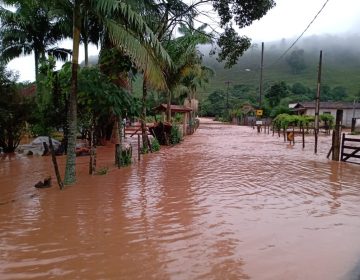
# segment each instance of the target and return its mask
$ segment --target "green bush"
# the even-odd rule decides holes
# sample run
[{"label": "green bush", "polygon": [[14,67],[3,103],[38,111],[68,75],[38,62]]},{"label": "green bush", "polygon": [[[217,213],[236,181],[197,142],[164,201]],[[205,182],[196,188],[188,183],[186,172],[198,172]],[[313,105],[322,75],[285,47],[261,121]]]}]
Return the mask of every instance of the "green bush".
[{"label": "green bush", "polygon": [[[286,129],[289,125],[300,126],[306,126],[315,121],[315,117],[314,116],[302,115],[296,115],[280,114],[276,116],[276,117],[273,121],[274,126],[278,128],[284,128]],[[320,117],[321,122],[322,121],[331,128],[333,127],[334,122],[334,118],[332,115],[328,114],[324,114],[320,115]]]},{"label": "green bush", "polygon": [[170,140],[170,144],[175,144],[179,143],[182,139],[182,137],[179,127],[177,125],[173,125],[171,129]]},{"label": "green bush", "polygon": [[[150,146],[151,144],[151,149],[154,153],[155,152],[160,150],[160,146],[159,142],[156,138],[152,138],[151,141]],[[146,154],[150,151],[149,150],[148,146],[144,146],[142,147],[141,148],[141,154]]]},{"label": "green bush", "polygon": [[314,122],[314,116],[310,116],[292,115],[284,114],[280,114],[276,116],[276,117],[273,121],[274,126],[278,128],[284,128],[284,129],[288,128],[289,125],[301,126],[305,126],[309,124],[310,123]]},{"label": "green bush", "polygon": [[327,125],[330,127],[328,128],[333,128],[334,124],[334,116],[333,116],[330,114],[324,114],[320,115],[320,120],[324,122],[326,126]]},{"label": "green bush", "polygon": [[131,164],[132,162],[132,153],[125,150],[123,150],[122,153],[121,162],[121,166],[127,166]]},{"label": "green bush", "polygon": [[182,123],[183,121],[183,115],[178,113],[176,113],[173,119],[175,123]]},{"label": "green bush", "polygon": [[22,135],[24,134],[26,126],[26,122],[30,120],[34,106],[33,100],[26,98],[22,95],[21,95],[16,87],[16,75],[10,71],[6,70],[5,66],[0,64],[0,147],[2,147],[5,153],[10,153],[14,152],[20,141]]},{"label": "green bush", "polygon": [[154,137],[151,141],[152,152],[153,151],[158,151],[160,150],[160,146],[159,141],[155,138]]}]

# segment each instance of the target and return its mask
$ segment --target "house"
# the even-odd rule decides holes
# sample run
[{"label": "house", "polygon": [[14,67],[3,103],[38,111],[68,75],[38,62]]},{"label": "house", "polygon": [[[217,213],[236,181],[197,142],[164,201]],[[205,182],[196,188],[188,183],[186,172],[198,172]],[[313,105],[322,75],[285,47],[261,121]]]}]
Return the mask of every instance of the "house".
[{"label": "house", "polygon": [[246,103],[242,105],[241,110],[241,117],[240,124],[245,125],[249,125],[255,122],[256,120],[256,118],[255,114],[256,110],[251,104],[247,103]]},{"label": "house", "polygon": [[[320,106],[319,114],[332,114],[336,119],[336,110],[343,110],[343,117],[342,124],[346,127],[351,127],[352,123],[352,118],[360,118],[360,103],[344,102],[336,101],[338,102],[320,102]],[[310,115],[315,116],[315,101],[310,102],[301,102],[297,103],[289,104],[289,109],[294,112],[300,115]]]},{"label": "house", "polygon": [[249,125],[255,123],[256,119],[256,113],[255,115],[256,110],[251,104],[247,103],[244,103],[239,109],[233,110],[232,110],[231,114],[232,120],[232,124],[241,125]]},{"label": "house", "polygon": [[[189,125],[188,124],[191,116],[190,114],[192,111],[192,109],[188,107],[179,105],[171,105],[170,107],[172,117],[173,116],[176,114],[180,114],[182,115],[183,123],[182,129],[183,135],[191,134],[191,132],[188,132],[189,128],[188,130]],[[161,112],[162,114],[163,121],[165,121],[165,117],[167,109],[167,104],[160,104],[159,106],[153,109],[156,112]]]}]

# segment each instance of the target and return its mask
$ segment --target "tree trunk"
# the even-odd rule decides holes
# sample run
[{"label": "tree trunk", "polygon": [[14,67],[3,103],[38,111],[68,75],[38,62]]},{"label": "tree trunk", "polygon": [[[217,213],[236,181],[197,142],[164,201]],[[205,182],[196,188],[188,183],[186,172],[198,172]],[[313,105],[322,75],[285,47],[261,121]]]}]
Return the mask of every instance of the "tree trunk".
[{"label": "tree trunk", "polygon": [[80,0],[75,0],[74,6],[73,17],[73,49],[72,66],[71,89],[69,101],[69,113],[68,120],[69,126],[67,146],[67,155],[65,173],[64,184],[69,185],[74,184],[76,180],[76,144],[77,122],[77,85],[78,67],[79,69],[78,60],[79,55],[80,35],[81,26],[80,7]]},{"label": "tree trunk", "polygon": [[88,52],[89,38],[88,33],[89,35],[89,27],[88,20],[89,22],[88,16],[88,12],[87,9],[83,15],[83,28],[82,33],[84,48],[84,53],[85,59],[84,61],[85,67],[88,67]]},{"label": "tree trunk", "polygon": [[35,62],[35,81],[36,83],[38,79],[39,63],[40,55],[38,51],[35,50],[34,52]]},{"label": "tree trunk", "polygon": [[[189,114],[189,124],[190,134],[193,134],[193,128],[194,130],[193,125],[194,115],[194,111],[191,111]],[[188,99],[189,99],[189,104],[190,108],[194,107],[192,105],[192,94],[190,91],[190,95]],[[184,131],[185,134],[187,134],[187,131]]]},{"label": "tree trunk", "polygon": [[171,91],[168,91],[167,107],[166,117],[166,121],[169,122],[171,121]]},{"label": "tree trunk", "polygon": [[85,60],[84,64],[85,62],[85,67],[88,67],[89,62],[88,51],[88,42],[86,38],[84,42],[84,48]]},{"label": "tree trunk", "polygon": [[48,136],[49,141],[49,145],[52,159],[53,164],[55,173],[60,190],[62,190],[64,186],[62,181],[57,162],[56,157],[55,151],[53,145],[52,140],[50,136]]},{"label": "tree trunk", "polygon": [[148,147],[148,142],[146,124],[146,107],[147,89],[147,81],[145,76],[144,75],[143,83],[143,87],[142,104],[142,108],[140,117],[141,121],[142,140],[143,144],[143,148]]},{"label": "tree trunk", "polygon": [[120,116],[116,116],[115,118],[115,122],[114,124],[112,134],[113,132],[113,137],[115,137],[115,165],[119,168],[121,167],[122,161],[122,148],[121,143],[122,145],[121,136],[122,138],[121,127],[121,118]]},{"label": "tree trunk", "polygon": [[90,150],[89,169],[89,173],[90,175],[95,174],[96,170],[96,155],[95,136],[95,123],[93,120],[90,129]]}]

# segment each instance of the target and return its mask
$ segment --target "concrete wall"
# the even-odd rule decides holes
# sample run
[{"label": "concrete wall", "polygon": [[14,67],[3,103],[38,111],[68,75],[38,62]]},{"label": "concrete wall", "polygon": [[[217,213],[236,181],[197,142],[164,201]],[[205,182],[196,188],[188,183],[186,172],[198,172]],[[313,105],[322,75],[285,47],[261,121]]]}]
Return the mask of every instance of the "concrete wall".
[{"label": "concrete wall", "polygon": [[[345,126],[350,128],[351,126],[352,119],[353,115],[353,109],[343,109],[343,120],[342,124]],[[320,108],[320,115],[326,112],[330,112],[334,119],[336,118],[336,109],[332,109]],[[315,116],[315,109],[307,109],[305,113],[306,115],[310,115]],[[358,109],[356,110],[355,111],[355,118],[360,118],[360,110]]]}]

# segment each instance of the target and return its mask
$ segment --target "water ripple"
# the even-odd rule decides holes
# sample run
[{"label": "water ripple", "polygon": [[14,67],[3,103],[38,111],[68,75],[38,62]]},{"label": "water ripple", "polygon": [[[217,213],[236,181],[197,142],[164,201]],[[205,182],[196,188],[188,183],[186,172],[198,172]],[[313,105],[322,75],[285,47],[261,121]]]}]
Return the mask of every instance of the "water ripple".
[{"label": "water ripple", "polygon": [[[355,270],[360,254],[360,170],[358,166],[328,161],[325,156],[329,149],[330,137],[321,136],[318,156],[313,154],[313,137],[308,135],[305,150],[296,139],[295,147],[285,143],[282,137],[257,132],[251,128],[217,124],[207,122],[193,135],[176,147],[163,147],[160,152],[146,155],[129,167],[118,169],[113,167],[113,147],[99,148],[99,164],[110,167],[107,176],[87,176],[87,157],[78,158],[79,167],[78,184],[61,192],[54,188],[39,191],[32,189],[32,183],[52,172],[50,160],[43,157],[0,160],[0,279],[7,279],[252,279],[339,279]],[[64,159],[59,156],[59,166],[64,169]]]}]

